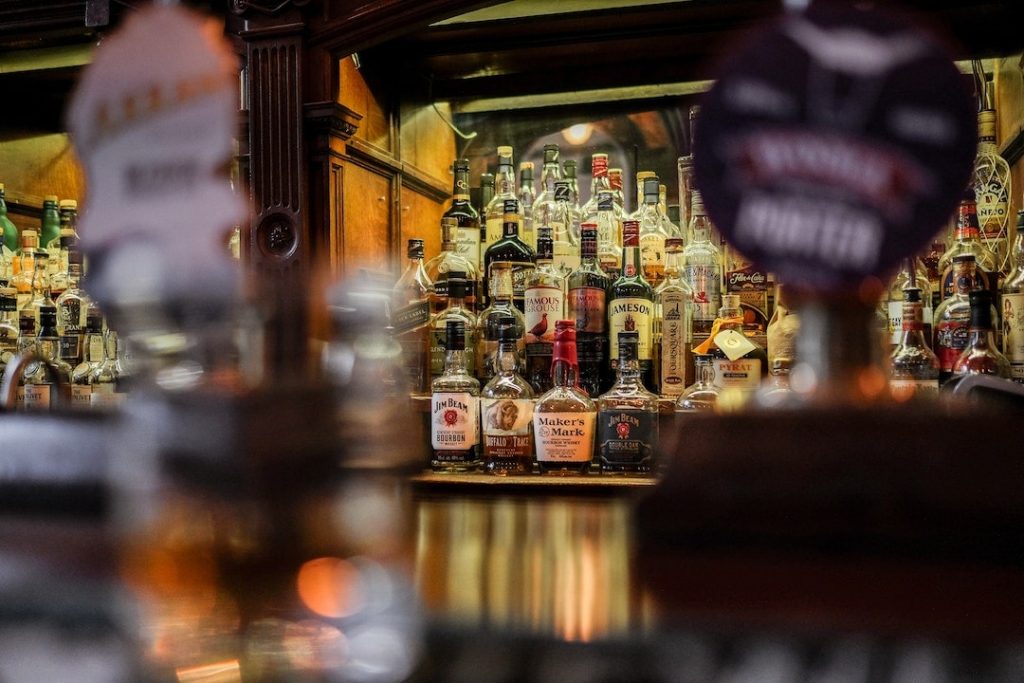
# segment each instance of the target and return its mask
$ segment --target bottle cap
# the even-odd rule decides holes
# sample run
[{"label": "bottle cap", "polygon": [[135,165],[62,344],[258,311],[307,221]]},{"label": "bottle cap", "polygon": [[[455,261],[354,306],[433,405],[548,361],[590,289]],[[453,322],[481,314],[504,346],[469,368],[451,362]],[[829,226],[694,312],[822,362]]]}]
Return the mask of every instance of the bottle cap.
[{"label": "bottle cap", "polygon": [[59,201],[59,208],[63,210],[65,209],[72,210],[77,210],[78,205],[76,200],[70,199],[65,199]]},{"label": "bottle cap", "polygon": [[448,295],[450,299],[456,299],[465,297],[467,290],[467,285],[464,273],[449,272],[447,279]]},{"label": "bottle cap", "polygon": [[407,245],[407,254],[408,258],[422,258],[424,254],[424,241],[421,239],[409,239]]},{"label": "bottle cap", "polygon": [[576,178],[577,164],[575,160],[569,159],[571,160],[566,160],[563,164],[563,168],[565,177],[570,178]]},{"label": "bottle cap", "polygon": [[521,171],[527,171],[532,173],[534,166],[533,162],[529,161],[522,161],[519,166]]},{"label": "bottle cap", "polygon": [[681,251],[684,245],[684,241],[682,238],[674,237],[670,237],[665,239],[665,244],[666,252]]},{"label": "bottle cap", "polygon": [[586,239],[590,239],[597,240],[597,224],[593,222],[585,222],[580,225],[580,230],[581,240]]},{"label": "bottle cap", "polygon": [[464,321],[457,319],[450,319],[446,321],[446,349],[449,351],[459,351],[465,349],[465,325]]},{"label": "bottle cap", "polygon": [[639,182],[643,182],[650,178],[657,178],[656,173],[652,171],[640,171],[636,173],[636,177]]},{"label": "bottle cap", "polygon": [[659,193],[659,179],[655,176],[653,176],[643,179],[643,193],[645,197],[649,199],[652,198],[657,200]]},{"label": "bottle cap", "polygon": [[47,195],[45,196],[44,197],[44,204],[46,203],[50,203],[57,204],[59,198],[55,195]]},{"label": "bottle cap", "polygon": [[639,233],[639,222],[632,219],[623,221],[622,231],[623,237],[623,246],[628,247],[635,247],[639,246],[639,241],[638,237]]},{"label": "bottle cap", "polygon": [[499,157],[511,157],[513,153],[513,149],[512,146],[503,146],[497,146],[497,153]]},{"label": "bottle cap", "polygon": [[556,144],[549,144],[544,145],[543,149],[544,163],[550,163],[558,160],[559,146]]}]

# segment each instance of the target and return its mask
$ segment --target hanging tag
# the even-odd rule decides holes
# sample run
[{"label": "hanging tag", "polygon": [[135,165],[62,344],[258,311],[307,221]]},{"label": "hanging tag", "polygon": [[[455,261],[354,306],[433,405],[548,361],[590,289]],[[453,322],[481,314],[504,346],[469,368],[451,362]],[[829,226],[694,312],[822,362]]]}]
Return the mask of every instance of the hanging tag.
[{"label": "hanging tag", "polygon": [[714,337],[714,342],[730,361],[734,361],[742,357],[757,347],[739,331],[731,329],[727,329],[718,333]]}]

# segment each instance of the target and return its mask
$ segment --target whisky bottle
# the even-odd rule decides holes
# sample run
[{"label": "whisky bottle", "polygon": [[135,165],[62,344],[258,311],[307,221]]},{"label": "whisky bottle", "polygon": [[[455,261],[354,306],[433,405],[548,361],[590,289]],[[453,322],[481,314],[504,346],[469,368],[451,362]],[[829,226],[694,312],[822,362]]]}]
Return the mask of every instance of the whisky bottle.
[{"label": "whisky bottle", "polygon": [[712,326],[718,315],[718,307],[721,300],[722,266],[721,250],[710,240],[712,225],[706,214],[700,192],[694,189],[691,196],[690,242],[685,246],[683,254],[683,266],[684,278],[694,293],[693,331],[695,336],[709,334]]},{"label": "whisky bottle", "polygon": [[993,292],[993,301],[997,301],[998,289],[998,264],[996,255],[981,241],[974,190],[967,188],[959,205],[952,243],[939,260],[938,268],[940,273],[942,289],[941,295],[943,299],[948,298],[956,288],[953,258],[960,254],[971,254],[975,257],[976,269],[975,276],[980,287]]},{"label": "whisky bottle", "polygon": [[565,318],[566,297],[565,292],[565,281],[553,265],[553,246],[549,228],[543,227],[538,231],[536,268],[527,283],[525,294],[525,376],[537,394],[551,389],[551,365],[555,322]]},{"label": "whisky bottle", "polygon": [[952,219],[949,224],[937,233],[933,237],[927,249],[921,256],[921,263],[925,270],[931,294],[931,306],[933,313],[943,299],[942,290],[942,275],[939,269],[939,262],[947,249],[946,234],[952,234]]},{"label": "whisky bottle", "polygon": [[504,217],[502,237],[487,248],[484,258],[484,271],[481,275],[486,278],[484,283],[489,284],[494,267],[511,268],[514,305],[522,312],[524,310],[525,284],[535,266],[535,252],[519,238],[520,216],[517,199],[513,198],[504,202]]},{"label": "whisky bottle", "polygon": [[744,334],[740,299],[738,295],[723,295],[722,305],[710,335],[694,352],[711,355],[715,374],[714,382],[721,392],[721,402],[726,402],[729,408],[737,407],[749,400],[759,387],[768,370],[767,354],[763,348]]},{"label": "whisky bottle", "polygon": [[670,237],[674,237],[683,238],[683,234],[678,225],[672,222],[668,214],[667,193],[667,186],[664,184],[659,184],[658,201],[658,212],[663,231]]},{"label": "whisky bottle", "polygon": [[60,356],[74,368],[82,358],[82,344],[90,301],[86,292],[79,287],[81,272],[80,253],[71,251],[71,261],[68,267],[68,286],[57,298],[55,303],[58,315],[58,331],[60,335]]},{"label": "whisky bottle", "polygon": [[[608,192],[611,202],[611,187],[608,178],[608,155],[604,153],[594,153],[591,158],[591,184],[589,198],[581,207],[580,213],[581,223],[590,222],[597,222],[601,192]],[[613,205],[616,217],[621,221],[621,212]]]},{"label": "whisky bottle", "polygon": [[426,272],[423,261],[424,253],[424,242],[420,239],[409,239],[407,243],[407,264],[398,280],[392,289],[392,304],[397,308],[403,307],[411,303],[429,298],[432,291],[432,283]]},{"label": "whisky bottle", "polygon": [[550,217],[550,222],[545,224],[552,228],[553,250],[554,266],[566,277],[579,266],[580,260],[578,235],[579,231],[579,217],[572,206],[571,201],[570,186],[568,181],[561,180],[555,182],[554,200],[550,211],[542,210],[541,214]]},{"label": "whisky bottle", "polygon": [[602,473],[646,473],[652,471],[659,438],[659,409],[658,398],[643,385],[637,356],[639,336],[636,332],[620,332],[617,345],[619,352],[617,378],[612,387],[597,399],[598,419],[597,442],[598,462]]},{"label": "whisky bottle", "polygon": [[108,330],[104,338],[104,350],[103,359],[91,369],[88,378],[90,389],[89,400],[91,409],[112,409],[118,407],[125,394],[119,390],[118,362],[119,340],[116,330]]},{"label": "whisky bottle", "polygon": [[52,298],[50,292],[49,264],[51,260],[45,251],[41,250],[36,253],[34,264],[34,269],[32,283],[32,299],[26,307],[32,310],[37,319],[37,323],[42,324],[38,317],[42,306],[56,306]]},{"label": "whisky bottle", "polygon": [[480,404],[483,439],[483,468],[488,473],[498,475],[527,474],[532,471],[533,453],[533,442],[532,425],[534,392],[529,383],[518,373],[519,361],[518,345],[521,339],[513,318],[507,317],[498,322],[498,350],[495,363],[496,373],[482,390]]},{"label": "whisky bottle", "polygon": [[653,357],[654,371],[658,379],[658,388],[661,395],[675,398],[681,394],[687,385],[687,367],[690,360],[693,292],[683,278],[682,267],[683,240],[678,237],[671,237],[665,240],[666,259],[664,279],[654,292]]},{"label": "whisky bottle", "polygon": [[575,226],[578,226],[579,222],[580,208],[579,197],[580,197],[577,174],[577,161],[570,159],[563,162],[563,179],[568,183],[569,189],[569,201],[571,209],[576,218]]},{"label": "whisky bottle", "polygon": [[84,346],[85,350],[82,362],[75,366],[71,374],[71,407],[78,409],[86,409],[90,407],[92,389],[89,379],[92,372],[102,364],[106,356],[103,329],[103,319],[98,310],[94,309],[88,313]]},{"label": "whisky bottle", "polygon": [[[486,226],[486,209],[495,195],[495,175],[491,173],[482,173],[480,177],[479,198],[480,203],[478,209],[480,228],[478,266],[481,278],[481,291],[486,278],[483,260],[487,245],[486,238],[487,233]],[[478,309],[482,309],[486,305],[484,297],[478,296]]]},{"label": "whisky bottle", "polygon": [[596,225],[598,238],[598,261],[602,270],[611,280],[617,279],[621,273],[622,263],[621,230],[621,215],[617,213],[612,192],[608,190],[603,190],[598,193],[596,215],[593,221],[588,220],[583,223]]},{"label": "whisky bottle", "polygon": [[536,460],[540,474],[584,474],[588,472],[593,456],[596,415],[596,405],[578,385],[578,366],[576,360],[576,322],[569,320],[557,321],[552,364],[553,388],[538,397],[533,416]]},{"label": "whisky bottle", "polygon": [[562,180],[561,168],[559,162],[559,148],[557,144],[545,144],[543,148],[543,159],[540,182],[540,191],[537,195],[531,209],[531,217],[536,230],[540,225],[547,225],[554,230],[557,229],[549,223],[553,216],[546,215],[552,213],[556,181]]},{"label": "whisky bottle", "polygon": [[1003,272],[1008,261],[1008,238],[1011,218],[1009,210],[1012,179],[1008,162],[999,154],[996,144],[996,111],[990,104],[978,112],[978,145],[973,174],[973,187],[976,197],[980,235],[985,244],[996,256],[998,271]]},{"label": "whisky bottle", "polygon": [[1003,351],[1011,365],[1012,378],[1018,382],[1024,383],[1024,211],[1018,213],[1017,232],[1012,251],[1013,267],[1005,280],[1001,299],[1003,334]]},{"label": "whisky bottle", "polygon": [[942,301],[934,313],[934,340],[933,349],[940,362],[940,372],[939,379],[941,385],[952,376],[953,367],[967,345],[970,316],[969,293],[981,288],[976,275],[976,264],[974,254],[964,253],[952,257],[956,275],[954,279],[955,289],[952,295]]},{"label": "whisky bottle", "polygon": [[608,168],[608,179],[610,188],[613,193],[614,202],[617,209],[617,214],[624,219],[626,211],[625,206],[625,199],[623,189],[623,170],[620,168]]},{"label": "whisky bottle", "polygon": [[17,352],[17,346],[19,334],[17,315],[17,303],[16,290],[5,283],[0,288],[0,377],[2,377],[7,364]]},{"label": "whisky bottle", "polygon": [[8,218],[8,210],[5,199],[5,187],[4,183],[0,183],[0,233],[0,247],[9,260],[18,248],[19,243],[17,226]]},{"label": "whisky bottle", "polygon": [[536,251],[536,234],[532,216],[533,207],[536,200],[536,193],[533,174],[534,166],[533,162],[524,161],[519,164],[519,188],[517,196],[519,200],[522,212],[523,222],[522,235],[523,241]]},{"label": "whisky bottle", "polygon": [[35,347],[40,360],[26,366],[24,381],[24,409],[29,410],[49,410],[60,402],[66,403],[67,396],[58,396],[58,381],[62,382],[65,387],[69,387],[71,370],[70,366],[59,358],[59,337],[56,326],[57,313],[54,305],[46,304],[39,312],[39,324]]},{"label": "whisky bottle", "polygon": [[476,309],[476,294],[479,275],[475,265],[459,253],[457,240],[459,228],[457,219],[453,217],[441,217],[441,252],[424,264],[423,268],[431,286],[430,298],[431,302],[431,313],[437,313],[445,307],[448,295],[447,290],[447,278],[449,272],[462,272],[466,274],[466,282],[467,294],[465,299],[466,305],[471,311]]},{"label": "whisky bottle", "polygon": [[[469,181],[470,169],[469,160],[459,159],[453,163],[453,192],[451,204],[443,215],[441,219],[455,219],[457,226],[455,240],[457,254],[473,265],[473,270],[468,272],[479,278],[481,253],[480,215],[470,200],[470,185]],[[473,284],[474,295],[479,288],[478,283]]]},{"label": "whisky bottle", "polygon": [[[22,258],[22,270],[11,280],[17,291],[19,311],[30,310],[38,319],[38,306],[33,306],[33,303],[41,303],[45,298],[45,289],[48,283],[47,271],[48,259],[46,252],[40,249],[35,249],[32,253],[30,262],[27,258]],[[22,237],[29,231],[23,231]]]},{"label": "whisky bottle", "polygon": [[889,286],[886,302],[886,308],[888,324],[887,334],[893,349],[899,344],[903,334],[902,318],[904,294],[908,288],[917,288],[921,290],[922,317],[925,339],[932,339],[933,308],[931,304],[932,298],[927,272],[916,258],[909,257],[902,260],[900,269]]},{"label": "whisky bottle", "polygon": [[11,284],[14,285],[14,278],[18,277],[23,272],[27,271],[28,282],[27,286],[30,292],[31,286],[31,280],[34,264],[34,257],[35,253],[39,248],[39,239],[37,230],[29,228],[25,228],[20,231],[19,238],[19,248],[15,253],[12,261],[11,280]]},{"label": "whisky bottle", "polygon": [[60,265],[58,258],[64,248],[79,248],[80,238],[77,232],[77,223],[78,209],[76,200],[66,199],[60,201],[58,205],[59,228],[58,237],[43,245],[53,259],[55,264]]},{"label": "whisky bottle", "polygon": [[[18,311],[18,326],[19,332],[17,340],[16,356],[36,348],[36,332],[37,326],[35,317],[30,309]],[[25,376],[32,367],[26,365],[26,370],[19,379],[16,402],[16,410],[23,410],[25,406]]]},{"label": "whisky bottle", "polygon": [[517,353],[523,358],[526,326],[525,315],[513,305],[513,268],[506,263],[498,262],[492,266],[489,288],[492,294],[490,306],[479,314],[475,338],[477,342],[475,357],[476,364],[475,371],[477,377],[483,382],[489,381],[495,374],[495,362],[499,341],[499,323],[507,318],[513,319],[517,335]]},{"label": "whisky bottle", "polygon": [[796,340],[800,325],[799,314],[791,305],[784,286],[780,282],[776,287],[776,296],[774,310],[767,327],[766,336],[767,343],[766,350],[770,368],[776,359],[786,359],[792,367],[796,360]]},{"label": "whisky bottle", "polygon": [[677,175],[679,202],[679,216],[680,230],[684,238],[684,242],[688,242],[692,237],[689,233],[689,228],[691,217],[691,196],[695,185],[694,181],[693,160],[692,154],[677,158]]},{"label": "whisky bottle", "polygon": [[568,278],[567,317],[575,320],[577,357],[577,364],[579,371],[579,383],[590,396],[598,396],[606,386],[607,348],[607,290],[611,281],[600,267],[597,257],[597,235],[595,225],[583,224],[581,238],[581,264]]},{"label": "whisky bottle", "polygon": [[[517,191],[513,161],[513,150],[511,146],[499,146],[497,150],[498,158],[498,165],[495,177],[495,188],[494,195],[487,204],[485,212],[485,237],[481,247],[485,255],[490,247],[504,237],[504,224],[509,215],[508,206],[509,201],[514,201],[518,207]],[[516,224],[516,233],[521,235],[522,225],[522,216],[518,209],[514,213]],[[482,276],[487,277],[486,264]]]},{"label": "whisky bottle", "polygon": [[654,291],[642,273],[639,240],[639,223],[631,218],[623,223],[624,258],[622,275],[608,287],[608,315],[609,353],[612,370],[616,370],[618,361],[618,332],[635,331],[639,334],[638,359],[645,385],[654,387],[651,337],[653,329]]},{"label": "whisky bottle", "polygon": [[[466,335],[467,326],[463,320],[452,318],[445,323],[445,357],[443,373],[431,383],[431,442],[432,450],[431,467],[435,472],[456,472],[473,471],[479,468],[479,383],[468,371]],[[465,284],[451,281],[449,286],[462,288]]]},{"label": "whisky bottle", "polygon": [[655,176],[644,179],[643,185],[642,204],[637,212],[636,217],[640,225],[640,238],[641,259],[644,276],[651,286],[656,288],[661,282],[664,276],[665,260],[665,240],[671,235],[665,231],[658,208],[659,190],[659,179]]},{"label": "whisky bottle", "polygon": [[889,385],[890,393],[895,400],[902,402],[917,398],[928,398],[937,394],[940,366],[938,358],[928,345],[923,316],[925,296],[923,289],[918,287],[906,287],[902,292],[901,330],[897,345],[890,358],[890,374]]},{"label": "whisky bottle", "polygon": [[966,346],[954,365],[952,371],[954,376],[963,375],[985,374],[1007,379],[1011,378],[1011,367],[1009,361],[997,348],[994,337],[993,312],[991,293],[987,290],[974,290],[969,293],[970,319]]},{"label": "whisky bottle", "polygon": [[[409,262],[405,271],[392,291],[392,310],[390,321],[393,336],[402,347],[402,361],[406,377],[407,390],[416,395],[425,395],[429,393],[431,377],[431,322],[432,318],[430,297],[432,288],[422,263],[423,249],[422,240],[414,239],[408,241],[407,252]],[[437,375],[441,372],[442,357],[439,349]]]},{"label": "whisky bottle", "polygon": [[448,278],[448,305],[444,310],[432,316],[428,326],[429,331],[426,343],[429,349],[429,373],[431,381],[443,373],[446,354],[445,341],[447,337],[448,322],[454,320],[463,322],[463,342],[462,354],[467,368],[475,369],[476,365],[475,351],[477,344],[477,316],[465,307],[464,301],[466,285],[464,273],[450,272]]},{"label": "whisky bottle", "polygon": [[792,368],[792,360],[780,357],[769,361],[769,371],[767,379],[756,392],[753,401],[755,407],[768,409],[792,407],[797,406],[797,399],[790,385],[790,375]]},{"label": "whisky bottle", "polygon": [[54,195],[48,195],[44,197],[40,231],[39,236],[39,243],[44,248],[59,239],[60,227],[60,217],[58,211],[58,198]]},{"label": "whisky bottle", "polygon": [[675,405],[675,412],[682,413],[710,412],[716,409],[720,391],[715,382],[715,372],[712,362],[712,357],[708,354],[695,352],[694,358],[696,381],[677,398]]}]

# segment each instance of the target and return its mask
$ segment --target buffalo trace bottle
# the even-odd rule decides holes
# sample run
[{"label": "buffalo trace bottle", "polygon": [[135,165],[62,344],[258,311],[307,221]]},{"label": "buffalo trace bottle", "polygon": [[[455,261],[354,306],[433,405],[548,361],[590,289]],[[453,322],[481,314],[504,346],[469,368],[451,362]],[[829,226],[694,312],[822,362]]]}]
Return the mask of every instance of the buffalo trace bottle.
[{"label": "buffalo trace bottle", "polygon": [[486,285],[490,284],[491,271],[496,267],[510,267],[512,272],[512,289],[513,303],[522,312],[524,308],[525,284],[535,266],[535,251],[520,239],[519,234],[520,217],[518,200],[513,198],[504,202],[504,212],[503,232],[501,238],[487,247],[484,257],[484,270],[481,274]]},{"label": "buffalo trace bottle", "polygon": [[682,277],[681,259],[683,240],[677,237],[671,237],[666,240],[666,264],[663,282],[655,289],[655,299],[652,350],[655,373],[659,379],[660,393],[665,396],[676,397],[685,389],[691,337],[692,290]]},{"label": "buffalo trace bottle", "polygon": [[565,281],[553,267],[551,228],[542,227],[537,230],[537,266],[527,283],[525,293],[525,349],[526,363],[525,376],[535,391],[541,393],[551,388],[551,364],[555,325],[555,321],[565,318]]},{"label": "buffalo trace bottle", "polygon": [[934,350],[940,362],[940,371],[939,380],[941,385],[951,377],[954,365],[966,346],[967,342],[970,314],[969,292],[980,288],[975,274],[976,266],[974,254],[959,254],[952,259],[956,270],[955,287],[953,294],[941,302],[934,314]]},{"label": "buffalo trace bottle", "polygon": [[653,377],[652,348],[651,340],[654,308],[654,291],[642,274],[639,241],[639,226],[636,220],[625,220],[623,226],[624,261],[622,274],[608,289],[608,306],[610,358],[612,370],[617,369],[618,357],[618,333],[624,331],[639,333],[638,358],[645,385],[655,390],[658,386]]},{"label": "buffalo trace bottle", "polygon": [[602,473],[646,473],[652,471],[659,438],[659,412],[658,397],[646,389],[641,380],[637,355],[639,335],[635,332],[620,332],[618,341],[619,359],[616,381],[608,392],[598,398],[597,458]]},{"label": "buffalo trace bottle", "polygon": [[1018,382],[1024,383],[1024,211],[1018,212],[1017,233],[1012,250],[1013,266],[1004,283],[1001,298],[1001,317],[1003,328],[1003,352],[1007,357],[1011,365],[1012,378]]},{"label": "buffalo trace bottle", "polygon": [[528,474],[532,471],[533,453],[532,419],[534,392],[528,383],[518,373],[519,358],[517,348],[519,338],[514,319],[510,317],[499,322],[498,338],[499,344],[496,361],[496,373],[481,392],[481,409],[483,444],[483,467],[486,472],[497,475]]},{"label": "buffalo trace bottle", "polygon": [[432,451],[431,466],[434,471],[449,472],[473,471],[479,467],[479,383],[468,371],[466,355],[466,326],[464,320],[452,319],[446,322],[446,354],[443,374],[432,382],[431,407],[431,441]]},{"label": "buffalo trace bottle", "polygon": [[606,293],[610,280],[601,269],[597,259],[597,240],[595,227],[590,223],[581,228],[581,264],[568,278],[568,317],[574,318],[576,325],[576,346],[578,350],[579,384],[591,396],[596,397],[606,385],[605,376],[607,354]]},{"label": "buffalo trace bottle", "polygon": [[554,383],[553,388],[538,398],[534,411],[533,424],[536,448],[535,456],[540,474],[585,474],[589,469],[593,455],[596,415],[596,405],[577,384],[578,368],[576,361],[576,333],[574,320],[563,320],[556,323],[552,370]]},{"label": "buffalo trace bottle", "polygon": [[986,374],[1008,379],[1011,377],[1010,363],[1004,355],[999,352],[995,344],[991,297],[989,290],[976,290],[969,293],[970,317],[967,344],[962,353],[953,365],[953,375]]},{"label": "buffalo trace bottle", "polygon": [[939,373],[940,368],[938,359],[927,343],[923,317],[923,310],[926,297],[920,287],[907,287],[902,290],[901,334],[897,341],[897,345],[890,358],[890,371],[889,390],[895,400],[902,402],[916,398],[928,398],[937,394]]}]

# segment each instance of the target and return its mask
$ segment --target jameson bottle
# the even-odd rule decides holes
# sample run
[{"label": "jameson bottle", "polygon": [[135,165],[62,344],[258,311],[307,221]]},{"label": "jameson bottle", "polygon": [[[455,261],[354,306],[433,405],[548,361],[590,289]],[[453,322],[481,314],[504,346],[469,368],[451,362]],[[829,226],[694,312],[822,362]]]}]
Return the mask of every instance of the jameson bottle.
[{"label": "jameson bottle", "polygon": [[607,385],[607,322],[606,294],[610,281],[597,262],[597,239],[596,228],[591,224],[584,224],[581,229],[581,265],[568,276],[568,317],[575,320],[580,384],[590,396],[597,396]]},{"label": "jameson bottle", "polygon": [[500,322],[498,333],[499,344],[495,365],[496,373],[481,392],[481,410],[483,441],[483,465],[486,472],[497,475],[526,474],[532,472],[533,450],[532,421],[534,392],[530,385],[518,372],[519,359],[518,346],[520,338],[513,318],[509,317]]},{"label": "jameson bottle", "polygon": [[598,430],[597,437],[598,461],[602,473],[646,473],[652,471],[659,438],[659,412],[658,397],[646,389],[642,382],[637,355],[639,336],[636,332],[620,332],[618,340],[619,358],[616,383],[598,399]]},{"label": "jameson bottle", "polygon": [[452,203],[443,215],[442,219],[456,219],[455,250],[459,255],[471,263],[476,273],[480,271],[480,256],[482,252],[480,244],[480,215],[470,202],[470,186],[469,182],[470,166],[467,159],[458,159],[453,166],[454,175]]},{"label": "jameson bottle", "polygon": [[653,377],[652,342],[654,303],[654,290],[644,277],[642,272],[639,239],[639,223],[631,219],[623,222],[624,263],[622,275],[608,287],[608,326],[610,342],[610,357],[612,371],[617,370],[618,358],[618,333],[623,332],[637,332],[639,337],[638,346],[638,359],[645,386],[657,387]]},{"label": "jameson bottle", "polygon": [[553,388],[538,398],[533,417],[533,426],[535,438],[535,456],[540,473],[561,475],[584,474],[588,472],[593,456],[596,416],[596,405],[577,384],[578,368],[576,361],[576,333],[574,320],[557,321],[553,355]]},{"label": "jameson bottle", "polygon": [[543,227],[538,230],[537,247],[537,266],[527,284],[525,295],[525,351],[526,361],[525,376],[535,391],[541,393],[551,388],[551,367],[555,322],[564,318],[566,304],[565,281],[553,266],[553,247],[550,228]]},{"label": "jameson bottle", "polygon": [[1012,378],[1018,382],[1024,383],[1024,210],[1018,214],[1017,233],[1012,250],[1013,266],[1005,281],[1001,298],[1001,316],[1003,328],[1003,352],[1010,362]]},{"label": "jameson bottle", "polygon": [[497,267],[502,268],[510,268],[512,273],[513,301],[521,313],[525,307],[525,286],[535,266],[535,252],[519,238],[519,233],[521,217],[519,211],[518,200],[513,198],[504,202],[504,217],[502,237],[487,248],[484,259],[484,272],[485,282],[489,284],[493,269]]},{"label": "jameson bottle", "polygon": [[967,343],[962,353],[953,365],[953,375],[985,374],[1007,379],[1011,379],[1011,366],[1006,357],[998,351],[994,338],[993,311],[991,300],[991,293],[987,290],[976,290],[969,293],[970,316]]},{"label": "jameson bottle", "polygon": [[433,381],[431,387],[431,439],[432,453],[431,466],[434,471],[445,472],[461,472],[477,470],[479,466],[479,382],[469,373],[466,354],[465,322],[461,320],[451,319],[446,322],[446,350],[443,374]]},{"label": "jameson bottle", "polygon": [[933,397],[937,395],[940,366],[938,359],[928,345],[923,318],[924,302],[926,298],[922,289],[918,287],[905,287],[902,292],[901,333],[890,359],[890,369],[889,390],[894,399],[901,402],[919,398]]}]

